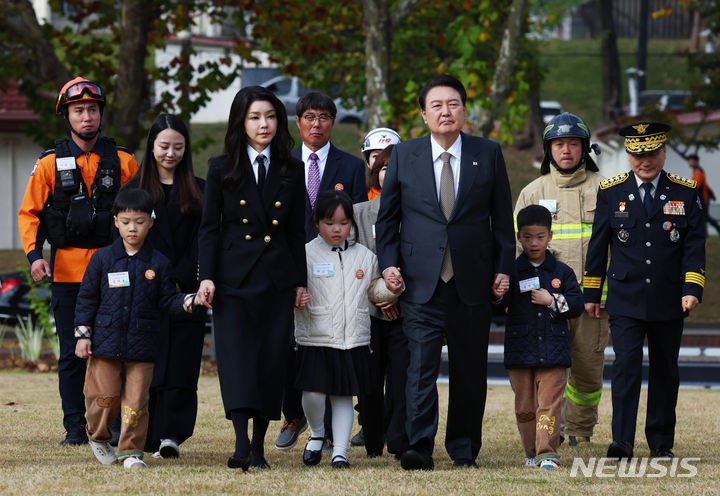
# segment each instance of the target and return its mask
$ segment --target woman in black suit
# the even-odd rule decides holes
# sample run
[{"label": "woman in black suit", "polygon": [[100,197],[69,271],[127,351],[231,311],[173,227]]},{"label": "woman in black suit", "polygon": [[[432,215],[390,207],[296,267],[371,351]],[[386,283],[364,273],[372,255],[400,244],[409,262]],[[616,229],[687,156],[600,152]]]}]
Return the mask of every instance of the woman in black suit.
[{"label": "woman in black suit", "polygon": [[[189,134],[185,123],[176,116],[164,113],[156,118],[149,131],[144,158],[136,176],[127,183],[124,187],[141,188],[150,193],[154,203],[154,224],[148,236],[153,248],[164,254],[172,263],[171,277],[180,293],[195,293],[198,288],[198,254],[197,239],[201,213],[204,181],[194,175]],[[179,445],[190,437],[194,430],[198,407],[197,387],[204,341],[205,320],[203,313],[171,318],[165,315],[160,350],[155,365],[151,386],[149,408],[150,420],[145,450],[156,453],[155,457],[174,458],[180,455]]]},{"label": "woman in black suit", "polygon": [[[226,417],[232,420],[236,435],[235,453],[227,460],[230,468],[269,468],[262,449],[269,419],[279,419],[289,340],[293,324],[293,308],[296,288],[306,286],[304,214],[305,190],[303,164],[289,155],[294,143],[288,130],[286,109],[273,93],[259,85],[239,90],[231,106],[223,156],[211,159],[207,179],[199,238],[200,258],[200,301],[212,303],[219,378]],[[248,418],[253,418],[252,442],[247,438]]]}]

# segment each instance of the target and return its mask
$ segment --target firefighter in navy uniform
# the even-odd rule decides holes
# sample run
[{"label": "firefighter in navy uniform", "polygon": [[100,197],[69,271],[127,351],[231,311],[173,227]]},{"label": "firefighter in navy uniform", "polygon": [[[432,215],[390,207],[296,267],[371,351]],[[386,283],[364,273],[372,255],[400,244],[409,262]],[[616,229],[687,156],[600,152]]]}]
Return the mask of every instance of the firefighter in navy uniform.
[{"label": "firefighter in navy uniform", "polygon": [[[44,152],[37,161],[31,173],[19,213],[19,231],[24,250],[31,265],[31,275],[36,282],[51,277],[51,301],[60,348],[60,356],[58,365],[59,385],[66,436],[61,445],[75,445],[87,443],[83,389],[85,374],[85,360],[75,357],[75,343],[73,323],[76,298],[85,269],[92,255],[98,248],[110,244],[113,238],[112,205],[118,189],[137,172],[135,156],[126,149],[116,146],[114,140],[99,136],[106,95],[98,85],[86,79],[78,77],[66,83],[60,91],[55,112],[62,115],[71,133],[70,138],[56,140],[54,149]],[[43,257],[42,249],[45,241],[51,244],[51,258],[49,263]]]},{"label": "firefighter in navy uniform", "polygon": [[[653,457],[672,457],[676,419],[675,412],[679,388],[678,356],[683,327],[683,318],[700,303],[705,280],[705,236],[702,207],[694,181],[663,170],[666,154],[665,144],[670,126],[663,123],[641,122],[620,128],[632,171],[614,176],[600,182],[593,228],[586,264],[584,295],[586,310],[593,317],[598,317],[602,283],[606,276],[608,284],[607,308],[615,356],[612,372],[612,427],[613,441],[607,452],[608,458],[632,458],[639,398],[642,380],[643,342],[647,336],[649,357],[648,398],[645,435]],[[609,246],[610,264],[606,271]]]}]

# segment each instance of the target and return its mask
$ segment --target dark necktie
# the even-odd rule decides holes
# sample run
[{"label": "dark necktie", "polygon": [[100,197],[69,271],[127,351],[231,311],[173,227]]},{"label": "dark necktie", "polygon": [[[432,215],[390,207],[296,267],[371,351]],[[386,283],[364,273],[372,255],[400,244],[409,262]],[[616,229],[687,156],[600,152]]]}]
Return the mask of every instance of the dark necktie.
[{"label": "dark necktie", "polygon": [[308,175],[307,190],[311,208],[314,208],[314,206],[319,189],[320,184],[319,161],[318,154],[312,153],[309,155],[310,163],[308,169]]},{"label": "dark necktie", "polygon": [[260,192],[263,190],[265,182],[266,177],[265,156],[261,154],[256,157],[258,165],[258,174],[257,185]]},{"label": "dark necktie", "polygon": [[652,183],[644,183],[641,185],[645,192],[643,202],[646,214],[649,218],[652,210],[652,203],[653,199],[651,195]]},{"label": "dark necktie", "polygon": [[[453,174],[450,162],[451,154],[447,152],[443,152],[440,156],[442,162],[442,166],[440,180],[440,194],[439,201],[442,212],[447,220],[449,219],[453,210],[455,201],[455,191]],[[445,248],[444,258],[442,263],[440,277],[442,281],[447,283],[454,276],[449,244],[449,240]]]}]

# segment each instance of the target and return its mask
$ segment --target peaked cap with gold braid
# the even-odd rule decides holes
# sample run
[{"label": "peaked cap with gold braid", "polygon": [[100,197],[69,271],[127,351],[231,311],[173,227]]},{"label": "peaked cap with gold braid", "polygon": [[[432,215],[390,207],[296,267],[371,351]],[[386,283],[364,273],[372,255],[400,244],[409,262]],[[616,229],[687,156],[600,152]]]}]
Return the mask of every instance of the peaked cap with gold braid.
[{"label": "peaked cap with gold braid", "polygon": [[624,143],[627,153],[634,154],[642,154],[652,152],[661,148],[667,140],[667,132],[671,130],[671,126],[665,123],[657,122],[640,122],[628,125],[621,128],[618,133],[626,138]]}]

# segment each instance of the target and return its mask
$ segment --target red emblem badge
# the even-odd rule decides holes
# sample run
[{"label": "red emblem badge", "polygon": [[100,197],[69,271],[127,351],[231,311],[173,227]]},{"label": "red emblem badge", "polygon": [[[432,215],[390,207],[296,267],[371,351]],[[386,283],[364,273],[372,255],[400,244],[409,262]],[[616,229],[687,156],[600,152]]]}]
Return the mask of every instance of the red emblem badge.
[{"label": "red emblem badge", "polygon": [[667,221],[663,223],[662,228],[667,231],[671,229],[672,225],[673,224],[669,221]]},{"label": "red emblem badge", "polygon": [[334,187],[335,190],[340,191],[344,190],[344,187],[342,183],[337,183]]},{"label": "red emblem badge", "polygon": [[551,283],[552,287],[556,289],[561,287],[561,280],[558,278],[556,278],[551,281]]},{"label": "red emblem badge", "polygon": [[362,269],[358,269],[355,274],[356,278],[359,279],[363,279],[364,275],[364,271]]},{"label": "red emblem badge", "polygon": [[153,280],[154,279],[156,275],[154,271],[149,269],[150,270],[146,270],[145,275],[146,279],[151,280]]}]

